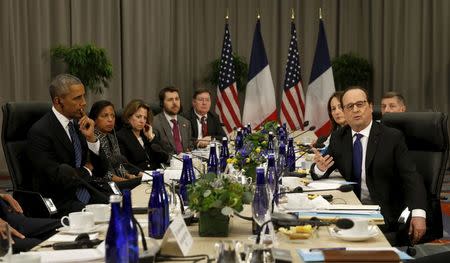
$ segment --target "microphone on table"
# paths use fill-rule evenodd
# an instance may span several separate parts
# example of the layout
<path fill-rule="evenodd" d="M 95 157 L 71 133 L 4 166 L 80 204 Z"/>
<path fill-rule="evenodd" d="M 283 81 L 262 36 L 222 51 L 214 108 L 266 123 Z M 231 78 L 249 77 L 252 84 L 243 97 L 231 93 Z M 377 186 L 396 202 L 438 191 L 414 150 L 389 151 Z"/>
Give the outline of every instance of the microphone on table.
<path fill-rule="evenodd" d="M 303 131 L 296 135 L 292 137 L 294 139 L 310 131 L 313 131 L 317 128 L 314 126 L 310 126 L 308 129 Z"/>
<path fill-rule="evenodd" d="M 281 213 L 272 213 L 271 219 L 267 221 L 262 224 L 256 238 L 256 244 L 260 243 L 261 237 L 261 233 L 264 228 L 267 224 L 271 222 L 275 225 L 279 227 L 286 227 L 304 225 L 308 224 L 319 227 L 322 226 L 328 226 L 334 224 L 341 229 L 351 229 L 354 225 L 354 221 L 350 219 L 345 218 L 337 219 L 332 222 L 329 221 L 325 222 L 318 219 L 312 219 L 308 220 L 300 219 L 296 216 L 291 214 Z"/>

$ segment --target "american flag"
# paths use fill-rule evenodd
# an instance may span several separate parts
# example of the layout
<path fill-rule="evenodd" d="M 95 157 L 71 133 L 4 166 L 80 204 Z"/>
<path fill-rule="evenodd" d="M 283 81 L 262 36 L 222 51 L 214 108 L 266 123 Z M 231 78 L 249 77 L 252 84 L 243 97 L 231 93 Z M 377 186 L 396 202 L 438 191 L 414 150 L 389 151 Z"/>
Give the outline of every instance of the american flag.
<path fill-rule="evenodd" d="M 298 47 L 297 46 L 297 35 L 294 22 L 291 22 L 291 39 L 289 47 L 285 78 L 282 98 L 280 118 L 282 123 L 287 123 L 291 130 L 303 129 L 303 124 L 305 108 L 300 68 Z"/>
<path fill-rule="evenodd" d="M 235 70 L 232 53 L 232 47 L 228 23 L 226 23 L 220 64 L 219 79 L 219 83 L 217 89 L 217 97 L 215 110 L 229 134 L 235 127 L 241 127 L 241 115 L 239 107 L 239 103 L 235 77 Z"/>

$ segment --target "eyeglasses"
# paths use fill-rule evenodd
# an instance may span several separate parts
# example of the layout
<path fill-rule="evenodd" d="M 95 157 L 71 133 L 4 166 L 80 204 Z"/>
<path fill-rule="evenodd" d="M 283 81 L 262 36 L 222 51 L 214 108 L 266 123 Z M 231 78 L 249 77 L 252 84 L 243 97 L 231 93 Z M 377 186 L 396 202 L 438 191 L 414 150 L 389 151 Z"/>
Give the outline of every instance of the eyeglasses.
<path fill-rule="evenodd" d="M 349 111 L 353 110 L 355 105 L 358 108 L 356 109 L 360 109 L 364 107 L 367 101 L 365 100 L 363 101 L 358 101 L 354 103 L 350 103 L 346 105 L 344 105 L 344 110 Z"/>
<path fill-rule="evenodd" d="M 210 99 L 208 98 L 196 98 L 197 101 L 202 102 L 210 102 Z"/>

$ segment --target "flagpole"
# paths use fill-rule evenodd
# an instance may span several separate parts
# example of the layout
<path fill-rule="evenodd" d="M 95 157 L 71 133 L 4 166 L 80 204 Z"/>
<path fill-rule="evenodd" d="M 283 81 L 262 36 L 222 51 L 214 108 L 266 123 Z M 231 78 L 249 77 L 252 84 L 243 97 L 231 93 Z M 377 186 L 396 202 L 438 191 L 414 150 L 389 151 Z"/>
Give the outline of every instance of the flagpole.
<path fill-rule="evenodd" d="M 319 19 L 322 20 L 322 11 L 320 7 L 319 10 Z"/>
<path fill-rule="evenodd" d="M 228 23 L 229 17 L 229 8 L 226 9 L 226 14 L 225 18 Z"/>
<path fill-rule="evenodd" d="M 294 20 L 295 19 L 294 8 L 291 8 L 291 19 Z"/>
<path fill-rule="evenodd" d="M 257 11 L 257 20 L 260 20 L 260 13 L 258 8 Z"/>

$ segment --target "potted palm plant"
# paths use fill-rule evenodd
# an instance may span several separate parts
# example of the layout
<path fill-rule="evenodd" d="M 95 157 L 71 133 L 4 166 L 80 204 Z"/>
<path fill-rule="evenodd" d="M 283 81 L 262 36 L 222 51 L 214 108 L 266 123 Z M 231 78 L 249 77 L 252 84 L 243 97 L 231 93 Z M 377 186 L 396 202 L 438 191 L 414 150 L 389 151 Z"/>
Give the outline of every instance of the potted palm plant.
<path fill-rule="evenodd" d="M 335 57 L 332 61 L 332 66 L 334 79 L 337 90 L 342 90 L 350 86 L 361 86 L 369 88 L 372 78 L 372 74 L 373 70 L 371 65 L 368 60 L 356 54 L 352 53 L 348 53 Z"/>
<path fill-rule="evenodd" d="M 237 55 L 236 53 L 233 53 L 233 60 L 235 68 L 235 73 L 236 83 L 238 91 L 244 91 L 246 86 L 248 75 L 248 65 L 245 61 L 245 58 Z M 218 86 L 220 69 L 220 58 L 215 60 L 210 63 L 210 71 L 204 80 L 207 83 L 211 84 L 211 86 L 216 87 Z"/>
<path fill-rule="evenodd" d="M 92 91 L 95 93 L 102 93 L 104 88 L 108 88 L 109 86 L 108 80 L 112 77 L 112 65 L 106 53 L 105 49 L 97 47 L 92 44 L 87 44 L 83 46 L 79 45 L 68 47 L 60 45 L 51 49 L 51 54 L 53 58 L 63 60 L 68 67 L 68 73 L 78 77 L 83 83 L 87 89 Z"/>

